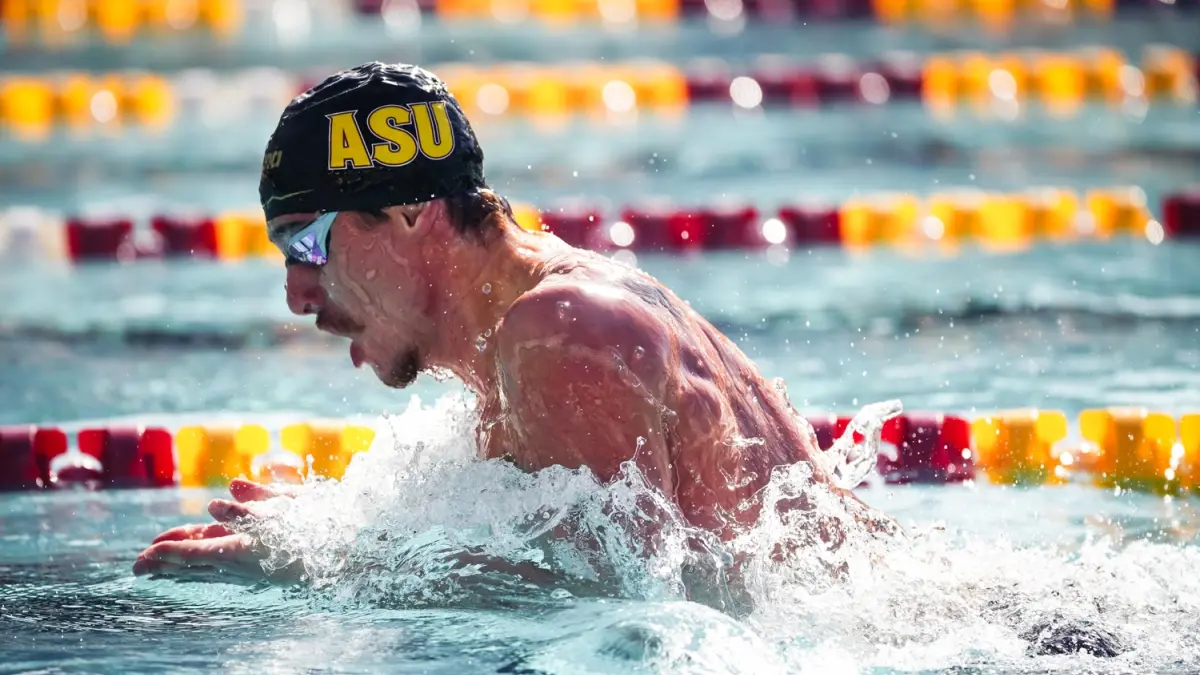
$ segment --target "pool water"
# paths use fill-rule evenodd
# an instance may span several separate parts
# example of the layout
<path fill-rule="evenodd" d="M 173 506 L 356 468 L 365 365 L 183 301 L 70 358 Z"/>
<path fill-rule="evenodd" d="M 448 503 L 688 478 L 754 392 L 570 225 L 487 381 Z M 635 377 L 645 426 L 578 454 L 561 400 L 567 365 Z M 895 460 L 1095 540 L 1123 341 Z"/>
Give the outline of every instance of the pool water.
<path fill-rule="evenodd" d="M 350 366 L 346 343 L 324 339 L 283 307 L 282 268 L 266 264 L 146 264 L 68 268 L 15 263 L 0 269 L 0 289 L 8 300 L 0 316 L 0 423 L 66 423 L 127 418 L 176 424 L 189 420 L 364 416 L 389 431 L 351 469 L 342 485 L 315 483 L 255 531 L 287 560 L 301 561 L 311 582 L 291 588 L 133 578 L 132 559 L 158 532 L 175 525 L 206 520 L 205 503 L 221 491 L 178 490 L 0 494 L 0 632 L 6 670 L 112 673 L 227 670 L 231 672 L 962 672 L 1195 672 L 1200 666 L 1199 502 L 1073 485 L 1015 489 L 985 484 L 863 487 L 859 496 L 899 519 L 907 536 L 894 542 L 853 538 L 835 551 L 814 544 L 812 520 L 767 523 L 726 548 L 699 555 L 683 544 L 694 534 L 660 511 L 635 474 L 612 486 L 598 486 L 587 474 L 553 470 L 531 477 L 504 466 L 471 461 L 470 416 L 456 384 L 423 380 L 410 392 L 391 392 Z M 755 253 L 638 260 L 745 348 L 768 377 L 783 377 L 798 409 L 853 411 L 868 403 L 898 397 L 907 409 L 971 413 L 1020 406 L 1055 408 L 1073 416 L 1087 407 L 1133 403 L 1172 413 L 1200 409 L 1200 275 L 1195 244 L 1126 241 L 1054 246 L 999 257 L 966 249 L 953 256 L 794 250 L 787 259 Z M 465 550 L 540 569 L 534 577 L 458 567 L 447 562 Z M 730 554 L 750 558 L 741 581 L 714 577 L 715 561 Z M 780 564 L 763 553 L 782 540 L 798 543 L 807 554 Z M 772 481 L 771 499 L 809 486 L 794 472 Z M 648 542 L 633 532 L 648 517 L 664 527 Z M 545 534 L 561 522 L 578 534 L 564 543 Z M 835 520 L 845 515 L 816 491 L 821 514 Z"/>
<path fill-rule="evenodd" d="M 1014 490 L 988 486 L 864 490 L 861 494 L 927 535 L 867 579 L 820 593 L 771 591 L 758 613 L 742 620 L 673 596 L 585 595 L 557 598 L 497 582 L 485 597 L 437 598 L 380 591 L 343 600 L 333 590 L 308 595 L 236 585 L 137 579 L 128 572 L 131 558 L 161 529 L 200 518 L 203 501 L 216 492 L 175 491 L 5 496 L 0 611 L 7 671 L 118 673 L 228 670 L 232 672 L 715 672 L 1130 672 L 1187 673 L 1200 665 L 1196 636 L 1197 597 L 1195 533 L 1200 523 L 1194 504 L 1129 494 L 1118 497 L 1087 488 Z M 1073 655 L 1028 656 L 1030 632 L 1052 626 L 1056 620 L 1108 630 L 1128 651 L 1113 658 Z M 441 588 L 437 580 L 401 570 L 393 574 Z"/>

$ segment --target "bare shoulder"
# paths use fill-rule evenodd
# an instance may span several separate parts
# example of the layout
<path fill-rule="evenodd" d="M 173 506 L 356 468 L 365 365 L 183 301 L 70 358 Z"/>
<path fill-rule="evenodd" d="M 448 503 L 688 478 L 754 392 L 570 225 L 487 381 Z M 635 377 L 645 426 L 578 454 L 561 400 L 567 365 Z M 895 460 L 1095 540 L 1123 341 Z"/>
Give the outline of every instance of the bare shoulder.
<path fill-rule="evenodd" d="M 632 368 L 651 377 L 661 377 L 672 357 L 671 350 L 675 341 L 670 322 L 635 294 L 619 286 L 582 279 L 560 277 L 540 285 L 518 299 L 510 309 L 498 329 L 495 342 L 501 368 L 520 367 L 525 357 L 537 353 L 543 357 L 593 361 L 603 359 Z"/>
<path fill-rule="evenodd" d="M 659 314 L 632 293 L 619 287 L 586 280 L 563 279 L 540 285 L 522 296 L 513 304 L 499 328 L 497 344 L 503 348 L 517 349 L 527 345 L 549 346 L 553 344 L 589 349 L 606 349 L 611 348 L 660 352 L 663 345 L 670 342 L 670 327 Z"/>
<path fill-rule="evenodd" d="M 564 274 L 553 278 L 516 300 L 492 338 L 509 451 L 518 465 L 533 470 L 556 464 L 571 467 L 589 466 L 603 481 L 615 476 L 624 462 L 636 457 L 645 474 L 669 493 L 673 491 L 662 411 L 672 403 L 671 386 L 674 377 L 671 326 L 656 309 L 616 283 L 597 282 Z"/>

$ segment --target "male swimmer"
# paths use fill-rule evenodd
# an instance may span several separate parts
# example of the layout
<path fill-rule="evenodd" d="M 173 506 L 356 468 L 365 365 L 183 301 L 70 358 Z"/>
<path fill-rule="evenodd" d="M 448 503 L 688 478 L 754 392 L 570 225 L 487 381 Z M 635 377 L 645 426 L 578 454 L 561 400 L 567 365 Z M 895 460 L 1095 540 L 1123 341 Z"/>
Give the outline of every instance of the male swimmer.
<path fill-rule="evenodd" d="M 286 298 L 292 313 L 315 316 L 319 330 L 349 339 L 353 366 L 370 365 L 384 385 L 403 389 L 427 369 L 453 372 L 477 396 L 480 418 L 478 449 L 480 459 L 508 461 L 531 473 L 553 465 L 589 468 L 601 481 L 611 480 L 630 459 L 693 525 L 728 539 L 758 518 L 754 498 L 776 467 L 803 461 L 867 523 L 885 521 L 846 490 L 836 489 L 815 454 L 821 451 L 784 396 L 769 384 L 741 351 L 682 300 L 646 274 L 605 257 L 569 246 L 552 234 L 524 230 L 514 222 L 508 203 L 485 183 L 482 150 L 460 106 L 441 81 L 422 68 L 373 62 L 338 73 L 293 100 L 285 109 L 265 152 L 259 192 L 271 239 L 287 258 Z M 255 517 L 254 502 L 281 496 L 272 488 L 237 479 L 230 488 L 234 500 L 213 500 L 208 509 L 216 522 L 179 527 L 161 534 L 134 564 L 136 574 L 184 575 L 209 570 L 263 577 L 263 547 L 230 527 L 239 518 Z"/>

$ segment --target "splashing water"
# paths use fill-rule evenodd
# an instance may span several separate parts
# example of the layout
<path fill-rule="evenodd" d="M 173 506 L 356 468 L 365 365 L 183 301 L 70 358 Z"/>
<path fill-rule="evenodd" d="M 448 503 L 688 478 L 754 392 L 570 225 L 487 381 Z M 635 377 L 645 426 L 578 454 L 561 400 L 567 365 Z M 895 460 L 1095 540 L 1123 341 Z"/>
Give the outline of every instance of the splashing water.
<path fill-rule="evenodd" d="M 630 466 L 610 485 L 601 485 L 589 471 L 555 467 L 529 475 L 504 462 L 477 460 L 474 430 L 477 421 L 465 397 L 445 396 L 430 408 L 415 402 L 404 414 L 383 420 L 371 451 L 357 455 L 341 482 L 318 480 L 304 485 L 295 498 L 268 502 L 268 517 L 242 526 L 272 550 L 267 569 L 300 564 L 308 581 L 288 591 L 322 608 L 480 608 L 530 610 L 555 617 L 539 625 L 539 645 L 514 672 L 625 672 L 646 667 L 669 672 L 848 672 L 977 668 L 986 672 L 1190 672 L 1200 666 L 1200 549 L 1141 541 L 1123 545 L 1105 540 L 1026 546 L 934 528 L 886 535 L 860 526 L 863 507 L 813 479 L 813 468 L 803 463 L 777 470 L 761 494 L 761 523 L 724 543 L 694 528 Z M 869 469 L 883 422 L 900 411 L 897 401 L 864 407 L 826 461 L 839 486 L 857 484 Z M 855 430 L 868 440 L 855 446 Z"/>
<path fill-rule="evenodd" d="M 825 467 L 837 486 L 846 489 L 851 489 L 860 485 L 877 465 L 877 459 L 880 448 L 882 430 L 885 423 L 903 411 L 899 400 L 890 400 L 865 406 L 860 412 L 853 417 L 843 435 L 837 439 L 828 451 L 816 456 L 825 460 Z M 860 443 L 854 440 L 855 432 L 865 439 Z"/>

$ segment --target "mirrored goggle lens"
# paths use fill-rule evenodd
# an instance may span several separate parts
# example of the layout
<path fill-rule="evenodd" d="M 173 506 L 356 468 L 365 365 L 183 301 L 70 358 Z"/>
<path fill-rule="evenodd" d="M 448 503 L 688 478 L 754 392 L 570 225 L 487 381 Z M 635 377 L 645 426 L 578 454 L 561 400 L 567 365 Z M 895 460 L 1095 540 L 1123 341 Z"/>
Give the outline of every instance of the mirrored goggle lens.
<path fill-rule="evenodd" d="M 321 215 L 289 238 L 286 256 L 292 261 L 306 264 L 323 265 L 328 262 L 328 254 L 329 232 L 338 212 L 329 212 Z"/>

